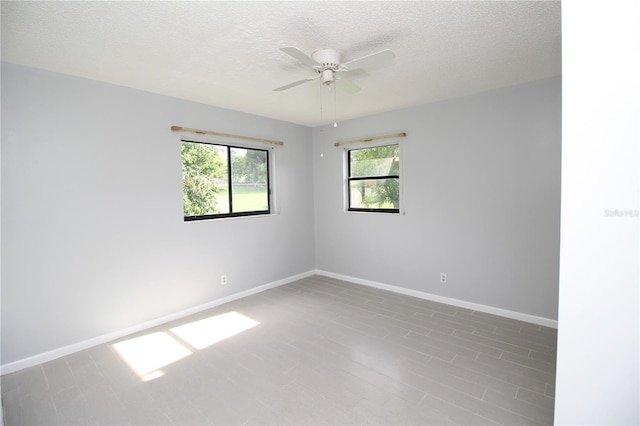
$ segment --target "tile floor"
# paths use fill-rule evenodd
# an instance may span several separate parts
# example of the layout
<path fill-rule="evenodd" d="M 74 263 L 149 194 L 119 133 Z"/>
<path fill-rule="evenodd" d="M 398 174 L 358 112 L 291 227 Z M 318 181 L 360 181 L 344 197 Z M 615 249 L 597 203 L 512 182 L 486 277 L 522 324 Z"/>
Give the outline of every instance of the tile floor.
<path fill-rule="evenodd" d="M 269 290 L 147 331 L 1 377 L 5 425 L 102 425 L 275 424 L 279 425 L 332 424 L 446 425 L 451 424 L 553 424 L 556 330 L 522 322 L 392 293 L 320 276 L 315 276 Z"/>

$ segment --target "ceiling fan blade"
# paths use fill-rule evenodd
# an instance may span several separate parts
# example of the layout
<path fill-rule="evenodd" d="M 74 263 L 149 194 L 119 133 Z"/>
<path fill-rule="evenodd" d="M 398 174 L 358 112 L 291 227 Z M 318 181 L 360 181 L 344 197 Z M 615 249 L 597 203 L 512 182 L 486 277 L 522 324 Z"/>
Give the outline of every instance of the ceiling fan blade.
<path fill-rule="evenodd" d="M 336 80 L 336 84 L 340 89 L 345 91 L 346 92 L 351 94 L 356 93 L 361 90 L 359 86 L 358 86 L 350 80 L 341 77 Z"/>
<path fill-rule="evenodd" d="M 316 79 L 319 78 L 319 75 L 315 77 L 311 77 L 291 83 L 275 89 L 272 90 L 274 91 L 283 91 L 297 86 Z"/>
<path fill-rule="evenodd" d="M 392 60 L 396 56 L 392 51 L 387 49 L 379 52 L 375 53 L 362 57 L 349 61 L 343 64 L 348 70 L 352 70 L 362 68 L 381 66 Z"/>
<path fill-rule="evenodd" d="M 309 56 L 295 47 L 283 47 L 279 49 L 286 53 L 295 58 L 302 63 L 311 67 L 321 65 Z"/>

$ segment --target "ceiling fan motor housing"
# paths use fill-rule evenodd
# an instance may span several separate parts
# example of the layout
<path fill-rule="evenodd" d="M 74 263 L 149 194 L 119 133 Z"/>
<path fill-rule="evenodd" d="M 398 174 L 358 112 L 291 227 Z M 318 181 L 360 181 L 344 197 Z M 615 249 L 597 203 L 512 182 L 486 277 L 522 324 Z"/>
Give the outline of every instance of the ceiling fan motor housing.
<path fill-rule="evenodd" d="M 340 66 L 340 53 L 335 50 L 331 49 L 322 49 L 314 52 L 311 56 L 312 59 L 322 65 L 322 69 L 319 71 L 330 70 L 337 71 Z"/>

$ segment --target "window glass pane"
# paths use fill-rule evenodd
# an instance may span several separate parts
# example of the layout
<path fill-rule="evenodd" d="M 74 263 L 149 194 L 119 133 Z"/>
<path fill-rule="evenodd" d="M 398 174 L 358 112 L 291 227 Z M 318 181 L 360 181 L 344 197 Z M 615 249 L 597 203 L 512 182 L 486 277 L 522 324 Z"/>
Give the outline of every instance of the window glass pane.
<path fill-rule="evenodd" d="M 259 211 L 269 211 L 267 151 L 239 148 L 231 148 L 231 162 L 233 194 L 233 213 Z"/>
<path fill-rule="evenodd" d="M 200 143 L 182 142 L 181 147 L 184 209 L 184 216 L 196 216 L 229 213 L 227 151 L 226 147 Z"/>
<path fill-rule="evenodd" d="M 350 151 L 350 177 L 365 177 L 376 176 L 399 175 L 399 145 L 388 145 L 383 146 L 353 150 Z"/>
<path fill-rule="evenodd" d="M 184 215 L 185 221 L 208 219 L 219 217 L 229 217 L 259 214 L 268 214 L 270 210 L 269 164 L 269 150 L 236 147 L 220 144 L 186 141 L 182 141 L 181 150 L 183 185 Z"/>
<path fill-rule="evenodd" d="M 354 180 L 349 182 L 350 200 L 350 208 L 375 209 L 399 209 L 399 178 L 389 178 L 387 179 L 374 179 Z"/>

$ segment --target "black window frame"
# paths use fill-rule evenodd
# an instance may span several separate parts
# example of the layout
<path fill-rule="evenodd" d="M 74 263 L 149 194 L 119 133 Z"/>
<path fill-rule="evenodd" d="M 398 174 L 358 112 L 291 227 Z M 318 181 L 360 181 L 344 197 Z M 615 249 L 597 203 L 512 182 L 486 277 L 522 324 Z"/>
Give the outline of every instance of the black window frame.
<path fill-rule="evenodd" d="M 364 176 L 352 177 L 351 172 L 351 155 L 353 151 L 376 148 L 383 146 L 387 146 L 398 145 L 398 161 L 400 161 L 401 152 L 400 147 L 400 143 L 388 143 L 384 144 L 377 144 L 373 146 L 364 146 L 351 148 L 346 150 L 347 172 L 346 186 L 347 198 L 347 212 L 354 212 L 385 213 L 396 214 L 400 214 L 400 206 L 397 208 L 369 208 L 351 207 L 351 182 L 366 180 L 378 180 L 397 179 L 399 188 L 401 184 L 400 179 L 400 174 L 396 175 L 384 175 Z M 401 192 L 400 191 L 398 202 L 400 203 Z"/>
<path fill-rule="evenodd" d="M 271 153 L 269 149 L 265 148 L 257 148 L 253 146 L 234 145 L 221 142 L 209 142 L 186 139 L 181 139 L 181 143 L 190 143 L 225 147 L 227 151 L 227 163 L 228 191 L 229 213 L 209 214 L 193 216 L 184 216 L 184 205 L 183 208 L 183 216 L 185 222 L 216 219 L 254 216 L 271 214 L 272 210 L 271 170 Z M 266 170 L 267 180 L 266 184 L 267 194 L 267 210 L 261 210 L 237 212 L 233 212 L 233 190 L 232 177 L 231 150 L 232 148 L 264 152 L 266 156 Z M 184 183 L 183 185 L 183 198 L 184 196 Z"/>

